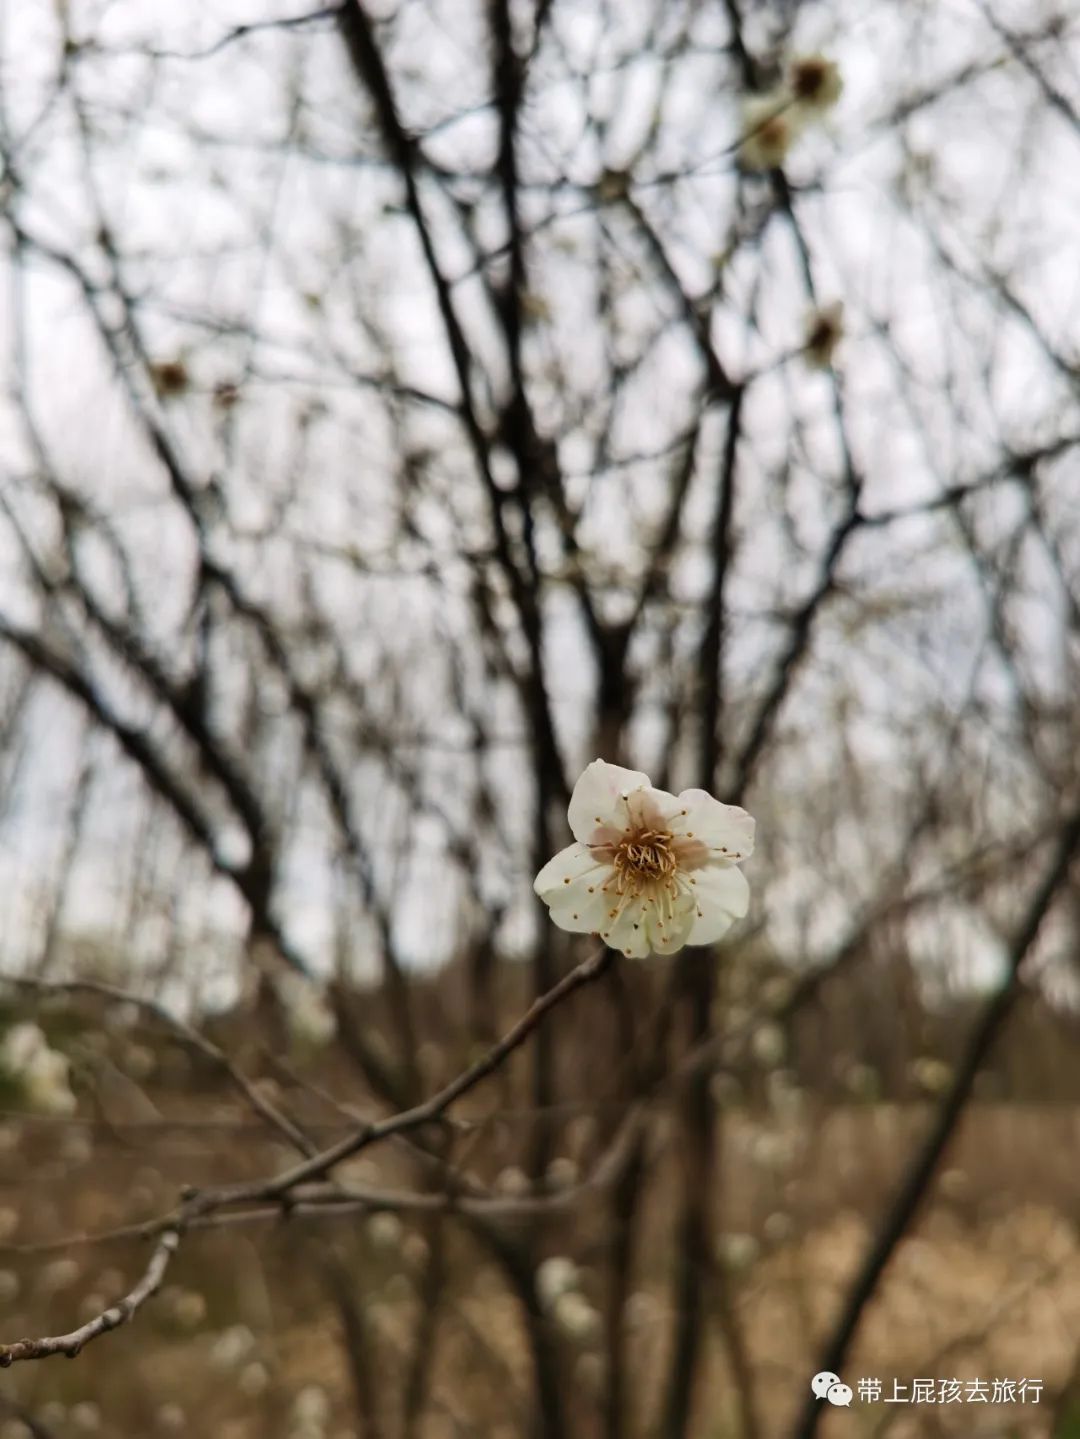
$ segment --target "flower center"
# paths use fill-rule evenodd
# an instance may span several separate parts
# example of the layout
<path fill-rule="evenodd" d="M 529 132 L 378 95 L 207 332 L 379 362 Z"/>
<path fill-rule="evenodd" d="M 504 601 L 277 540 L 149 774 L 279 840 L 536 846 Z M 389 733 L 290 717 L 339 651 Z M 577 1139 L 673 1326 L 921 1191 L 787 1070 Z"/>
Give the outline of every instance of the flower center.
<path fill-rule="evenodd" d="M 808 58 L 795 67 L 793 78 L 793 87 L 797 96 L 801 99 L 813 99 L 824 87 L 829 69 L 825 61 Z"/>
<path fill-rule="evenodd" d="M 670 882 L 679 867 L 671 846 L 672 836 L 668 831 L 646 829 L 626 835 L 615 848 L 612 861 L 616 874 L 616 889 L 618 893 L 638 894 L 657 883 Z"/>

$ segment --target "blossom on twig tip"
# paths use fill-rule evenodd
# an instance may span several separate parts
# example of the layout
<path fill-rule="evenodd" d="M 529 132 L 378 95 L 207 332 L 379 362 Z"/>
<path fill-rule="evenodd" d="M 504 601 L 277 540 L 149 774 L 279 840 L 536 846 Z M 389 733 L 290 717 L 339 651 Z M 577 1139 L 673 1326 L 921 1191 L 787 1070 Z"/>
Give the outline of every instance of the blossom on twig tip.
<path fill-rule="evenodd" d="M 593 933 L 628 957 L 674 953 L 688 943 L 711 944 L 749 909 L 749 885 L 737 866 L 753 852 L 755 822 L 745 810 L 721 803 L 702 789 L 689 789 L 676 796 L 652 787 L 648 775 L 596 760 L 581 774 L 570 801 L 568 819 L 576 841 L 549 861 L 535 878 L 534 889 L 549 908 L 554 923 L 570 932 Z"/>

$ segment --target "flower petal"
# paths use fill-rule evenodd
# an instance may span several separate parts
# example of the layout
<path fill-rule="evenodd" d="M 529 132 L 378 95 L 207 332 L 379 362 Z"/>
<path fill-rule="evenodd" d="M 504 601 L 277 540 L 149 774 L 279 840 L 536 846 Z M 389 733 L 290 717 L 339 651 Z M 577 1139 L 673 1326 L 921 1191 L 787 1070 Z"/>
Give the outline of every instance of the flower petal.
<path fill-rule="evenodd" d="M 670 817 L 679 812 L 681 805 L 677 797 L 667 792 L 646 785 L 630 794 L 625 807 L 624 815 L 631 825 L 637 828 L 650 828 L 661 829 L 670 828 Z"/>
<path fill-rule="evenodd" d="M 575 843 L 562 850 L 545 865 L 534 881 L 534 889 L 549 907 L 552 920 L 559 927 L 572 932 L 587 933 L 599 932 L 606 922 L 608 898 L 601 889 L 611 874 L 611 867 L 598 863 L 586 846 Z"/>
<path fill-rule="evenodd" d="M 623 952 L 627 957 L 642 958 L 651 953 L 665 955 L 674 953 L 687 943 L 696 917 L 695 894 L 683 893 L 676 898 L 673 904 L 666 901 L 659 908 L 655 899 L 644 896 L 629 901 L 613 920 L 609 909 L 607 917 L 610 928 L 607 932 L 601 931 L 601 936 L 610 946 Z"/>
<path fill-rule="evenodd" d="M 608 926 L 609 896 L 602 891 L 601 874 L 579 880 L 551 897 L 549 901 L 549 912 L 554 923 L 564 930 L 579 933 L 598 934 Z M 590 878 L 596 883 L 586 883 Z"/>
<path fill-rule="evenodd" d="M 681 949 L 689 940 L 696 918 L 696 893 L 681 893 L 672 905 L 665 904 L 662 910 L 654 904 L 647 909 L 647 926 L 650 945 L 654 953 L 664 955 L 672 954 Z"/>
<path fill-rule="evenodd" d="M 635 791 L 650 786 L 648 775 L 610 764 L 598 759 L 586 767 L 575 786 L 568 809 L 569 824 L 576 840 L 583 844 L 590 844 L 599 829 L 625 830 L 627 814 L 624 798 Z M 601 842 L 610 842 L 610 836 L 605 836 Z"/>
<path fill-rule="evenodd" d="M 745 916 L 748 910 L 750 893 L 748 882 L 740 870 L 729 864 L 710 863 L 694 872 L 694 893 L 698 903 L 689 942 L 698 945 L 714 943 L 722 937 L 736 920 Z"/>
<path fill-rule="evenodd" d="M 730 863 L 737 863 L 749 857 L 754 847 L 755 821 L 743 808 L 724 804 L 702 789 L 687 789 L 678 796 L 678 808 L 668 816 L 668 823 L 673 835 L 700 842 L 708 849 L 710 859 L 723 859 Z"/>
<path fill-rule="evenodd" d="M 587 847 L 581 844 L 574 843 L 560 851 L 544 865 L 534 880 L 534 891 L 539 895 L 546 898 L 548 894 L 563 886 L 567 880 L 572 882 L 596 867 L 596 861 Z"/>
<path fill-rule="evenodd" d="M 647 912 L 643 899 L 637 898 L 627 903 L 612 924 L 609 911 L 605 918 L 610 927 L 607 931 L 601 930 L 601 936 L 610 947 L 620 951 L 628 958 L 645 958 L 650 950 L 646 919 Z"/>

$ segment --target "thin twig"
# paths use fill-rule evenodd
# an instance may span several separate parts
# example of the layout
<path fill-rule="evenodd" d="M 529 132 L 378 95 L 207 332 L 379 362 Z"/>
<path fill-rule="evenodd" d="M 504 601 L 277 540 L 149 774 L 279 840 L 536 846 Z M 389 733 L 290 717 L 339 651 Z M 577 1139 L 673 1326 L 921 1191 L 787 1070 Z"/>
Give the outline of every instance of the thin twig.
<path fill-rule="evenodd" d="M 179 1236 L 176 1230 L 169 1230 L 160 1236 L 146 1270 L 137 1284 L 124 1298 L 77 1329 L 63 1335 L 34 1339 L 28 1338 L 0 1346 L 0 1368 L 6 1368 L 17 1362 L 42 1359 L 59 1355 L 75 1358 L 87 1343 L 127 1323 L 159 1288 L 169 1264 L 178 1247 Z"/>
<path fill-rule="evenodd" d="M 0 1347 L 0 1368 L 18 1361 L 63 1354 L 74 1358 L 87 1342 L 127 1322 L 158 1287 L 185 1230 L 265 1217 L 269 1210 L 240 1214 L 220 1212 L 235 1204 L 278 1202 L 276 1211 L 312 1213 L 311 1205 L 299 1203 L 305 1183 L 325 1177 L 337 1164 L 371 1144 L 443 1119 L 452 1104 L 502 1065 L 538 1027 L 546 1016 L 573 992 L 605 974 L 616 954 L 603 945 L 537 1000 L 488 1052 L 427 1101 L 379 1122 L 365 1125 L 331 1147 L 310 1155 L 305 1161 L 270 1179 L 252 1183 L 190 1193 L 169 1218 L 137 1227 L 131 1233 L 158 1236 L 153 1256 L 141 1281 L 125 1298 L 77 1330 L 62 1336 L 20 1340 Z M 343 1191 L 338 1206 L 366 1209 L 393 1206 Z M 128 999 L 127 992 L 85 980 L 66 986 Z M 189 1028 L 162 1009 L 159 1016 L 174 1027 Z M 208 1046 L 208 1053 L 215 1054 L 215 1048 L 192 1028 L 189 1035 Z M 336 1206 L 321 1204 L 314 1207 L 321 1216 L 333 1211 Z M 62 987 L 45 983 L 37 987 L 48 990 Z M 135 1001 L 153 1009 L 153 1001 Z M 453 1208 L 454 1196 L 446 1196 Z"/>
<path fill-rule="evenodd" d="M 1006 978 L 990 1000 L 971 1035 L 952 1086 L 944 1098 L 931 1129 L 906 1172 L 851 1289 L 843 1309 L 814 1369 L 840 1373 L 866 1309 L 898 1246 L 912 1224 L 927 1195 L 941 1159 L 964 1112 L 977 1075 L 1003 1029 L 1022 990 L 1022 967 L 1055 900 L 1066 882 L 1080 849 L 1080 809 L 1064 822 L 1052 864 L 1027 909 L 1010 946 Z M 813 1439 L 825 1408 L 814 1395 L 809 1396 L 794 1432 L 794 1439 Z"/>
<path fill-rule="evenodd" d="M 299 1185 L 326 1175 L 337 1165 L 375 1143 L 443 1119 L 452 1105 L 497 1069 L 536 1030 L 546 1016 L 574 991 L 602 977 L 615 957 L 605 945 L 580 964 L 530 1006 L 526 1012 L 488 1052 L 428 1100 L 380 1121 L 367 1124 L 334 1144 L 272 1178 L 206 1191 L 190 1200 L 192 1218 L 229 1204 L 284 1198 Z"/>

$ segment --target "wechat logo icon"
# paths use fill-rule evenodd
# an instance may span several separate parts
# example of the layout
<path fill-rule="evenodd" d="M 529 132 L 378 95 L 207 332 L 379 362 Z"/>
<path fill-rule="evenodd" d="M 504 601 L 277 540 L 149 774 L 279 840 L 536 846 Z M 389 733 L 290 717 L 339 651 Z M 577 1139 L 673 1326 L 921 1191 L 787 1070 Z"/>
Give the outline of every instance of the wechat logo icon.
<path fill-rule="evenodd" d="M 852 1389 L 841 1381 L 838 1375 L 828 1371 L 822 1371 L 811 1379 L 811 1389 L 816 1398 L 823 1399 L 836 1407 L 850 1407 L 853 1395 Z"/>

